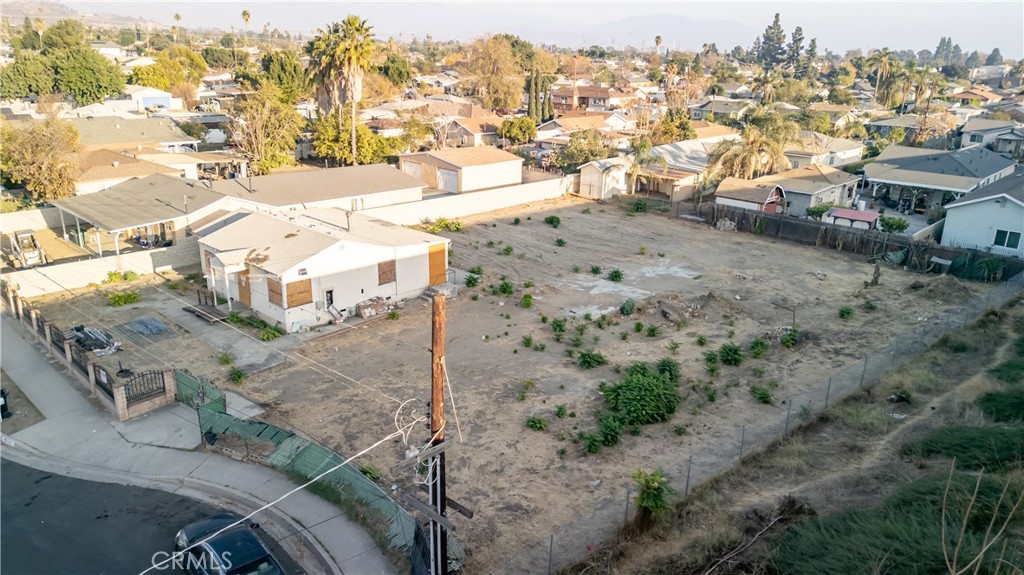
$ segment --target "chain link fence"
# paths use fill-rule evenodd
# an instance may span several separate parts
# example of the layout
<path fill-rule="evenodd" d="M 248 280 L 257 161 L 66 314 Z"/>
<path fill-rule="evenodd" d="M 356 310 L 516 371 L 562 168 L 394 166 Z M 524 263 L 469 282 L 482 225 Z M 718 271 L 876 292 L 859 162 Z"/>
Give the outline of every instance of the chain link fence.
<path fill-rule="evenodd" d="M 902 336 L 894 336 L 891 345 L 822 377 L 818 387 L 788 396 L 777 396 L 773 414 L 737 422 L 735 428 L 716 435 L 696 452 L 677 454 L 670 460 L 644 462 L 644 468 L 661 467 L 680 496 L 684 498 L 697 486 L 729 470 L 745 456 L 762 450 L 783 439 L 798 426 L 799 420 L 820 414 L 829 407 L 880 382 L 884 375 L 907 359 L 926 350 L 946 335 L 961 329 L 981 317 L 989 310 L 1001 308 L 1024 290 L 1024 272 L 989 288 L 986 293 L 966 302 L 958 310 L 928 318 Z M 626 488 L 620 497 L 598 501 L 590 514 L 577 518 L 556 533 L 540 535 L 533 544 L 521 550 L 511 558 L 508 573 L 551 573 L 584 559 L 595 546 L 617 534 L 618 530 L 630 521 L 635 511 L 632 499 L 636 493 Z"/>

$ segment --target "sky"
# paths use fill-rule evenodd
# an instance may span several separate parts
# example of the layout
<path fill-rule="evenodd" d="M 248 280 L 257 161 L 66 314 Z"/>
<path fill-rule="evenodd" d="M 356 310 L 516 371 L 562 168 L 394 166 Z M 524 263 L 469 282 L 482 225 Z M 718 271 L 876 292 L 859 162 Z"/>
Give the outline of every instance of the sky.
<path fill-rule="evenodd" d="M 740 45 L 747 47 L 771 22 L 777 11 L 787 35 L 801 25 L 806 41 L 816 37 L 820 54 L 829 49 L 841 55 L 852 48 L 935 49 L 941 36 L 950 36 L 967 54 L 974 50 L 987 54 L 996 46 L 1007 59 L 1024 57 L 1024 2 L 1014 0 L 991 2 L 959 1 L 850 2 L 827 0 L 812 2 L 615 2 L 596 0 L 589 2 L 547 1 L 405 2 L 288 2 L 260 0 L 241 2 L 211 0 L 170 2 L 140 0 L 99 2 L 66 0 L 62 3 L 80 12 L 120 14 L 172 25 L 175 12 L 182 15 L 181 26 L 242 30 L 241 10 L 251 11 L 250 31 L 270 27 L 310 35 L 315 29 L 353 13 L 369 21 L 379 37 L 406 40 L 431 34 L 434 39 L 468 40 L 488 34 L 507 32 L 531 41 L 569 47 L 581 47 L 589 45 L 651 47 L 655 35 L 662 35 L 665 47 L 686 50 L 699 49 L 703 43 L 714 42 L 721 51 Z"/>

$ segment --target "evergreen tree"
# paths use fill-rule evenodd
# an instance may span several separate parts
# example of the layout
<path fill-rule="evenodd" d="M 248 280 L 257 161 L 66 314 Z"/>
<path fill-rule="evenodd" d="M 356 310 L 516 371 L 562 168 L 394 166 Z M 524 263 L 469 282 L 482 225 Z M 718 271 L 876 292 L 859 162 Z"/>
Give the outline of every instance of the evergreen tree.
<path fill-rule="evenodd" d="M 528 101 L 528 117 L 536 123 L 538 123 L 540 115 L 539 108 L 539 103 L 538 99 L 539 95 L 539 88 L 537 80 L 537 71 L 533 70 L 529 78 Z"/>
<path fill-rule="evenodd" d="M 761 53 L 761 37 L 759 36 L 755 38 L 755 39 L 750 49 L 747 53 L 747 58 L 749 62 L 756 63 L 760 63 Z"/>
<path fill-rule="evenodd" d="M 36 31 L 30 18 L 26 15 L 23 22 L 22 29 L 22 33 L 19 44 L 21 49 L 26 50 L 41 50 L 41 39 L 39 35 Z"/>
<path fill-rule="evenodd" d="M 544 120 L 549 121 L 554 118 L 554 112 L 551 94 L 549 90 L 545 90 L 544 99 Z"/>
<path fill-rule="evenodd" d="M 961 62 L 963 57 L 962 50 L 959 44 L 955 44 L 952 48 L 950 53 L 949 60 L 949 64 L 955 65 L 959 65 Z"/>
<path fill-rule="evenodd" d="M 948 54 L 950 46 L 950 40 L 946 37 L 941 37 L 934 54 L 935 63 L 939 65 L 944 65 L 948 63 Z"/>
<path fill-rule="evenodd" d="M 982 61 L 980 54 L 975 50 L 970 53 L 967 58 L 965 62 L 965 66 L 970 69 L 978 67 Z"/>
<path fill-rule="evenodd" d="M 804 34 L 803 36 L 802 27 L 797 26 L 792 33 L 791 40 L 787 48 L 786 59 L 786 65 L 794 69 L 797 69 L 800 63 L 801 55 L 803 48 Z"/>
<path fill-rule="evenodd" d="M 786 52 L 785 48 L 786 40 L 785 33 L 780 23 L 780 15 L 776 12 L 772 25 L 766 28 L 762 37 L 759 61 L 762 65 L 770 69 L 776 67 L 781 64 L 784 60 Z"/>
<path fill-rule="evenodd" d="M 998 47 L 995 47 L 992 52 L 987 58 L 985 62 L 986 65 L 998 65 L 1003 63 L 1003 58 Z"/>

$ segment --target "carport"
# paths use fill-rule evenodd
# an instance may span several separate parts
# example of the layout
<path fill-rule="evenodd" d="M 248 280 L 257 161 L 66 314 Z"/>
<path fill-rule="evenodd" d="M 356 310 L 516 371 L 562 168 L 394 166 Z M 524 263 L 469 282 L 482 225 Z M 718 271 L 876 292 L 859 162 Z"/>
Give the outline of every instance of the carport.
<path fill-rule="evenodd" d="M 206 188 L 202 183 L 159 174 L 144 178 L 131 180 L 100 192 L 52 201 L 60 214 L 62 232 L 66 238 L 69 222 L 73 217 L 77 243 L 84 248 L 83 221 L 94 228 L 98 256 L 103 257 L 102 231 L 113 237 L 113 251 L 120 256 L 122 233 L 135 240 L 139 246 L 145 248 L 172 245 L 175 240 L 191 235 L 191 224 L 219 209 L 228 201 L 225 197 Z"/>

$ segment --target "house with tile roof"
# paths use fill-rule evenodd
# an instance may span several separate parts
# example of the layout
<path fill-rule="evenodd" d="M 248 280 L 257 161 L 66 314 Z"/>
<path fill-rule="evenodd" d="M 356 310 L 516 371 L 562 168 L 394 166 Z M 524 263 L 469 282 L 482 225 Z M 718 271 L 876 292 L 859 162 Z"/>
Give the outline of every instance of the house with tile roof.
<path fill-rule="evenodd" d="M 982 147 L 976 146 L 950 151 L 892 145 L 886 148 L 875 160 L 864 167 L 866 179 L 870 187 L 872 197 L 879 198 L 888 197 L 895 201 L 906 200 L 916 209 L 924 209 L 945 204 L 1013 173 L 1016 162 Z"/>
<path fill-rule="evenodd" d="M 561 112 L 579 109 L 594 111 L 604 111 L 626 107 L 637 100 L 637 96 L 614 88 L 594 86 L 571 86 L 551 89 L 551 98 L 554 109 Z"/>
<path fill-rule="evenodd" d="M 782 187 L 785 193 L 786 203 L 786 213 L 800 217 L 805 217 L 807 208 L 829 204 L 835 207 L 850 207 L 853 202 L 855 190 L 860 177 L 831 167 L 814 164 L 810 164 L 799 168 L 792 169 L 772 175 L 763 176 L 753 181 L 760 183 L 773 184 Z"/>
<path fill-rule="evenodd" d="M 844 138 L 832 137 L 814 131 L 799 131 L 798 141 L 787 144 L 783 153 L 790 162 L 792 168 L 797 168 L 812 164 L 816 164 L 838 168 L 842 166 L 860 161 L 864 155 L 865 147 L 862 143 Z"/>
<path fill-rule="evenodd" d="M 1024 258 L 1024 166 L 1018 166 L 1012 174 L 980 187 L 945 206 L 947 211 L 940 244 L 980 249 L 1000 254 Z"/>

